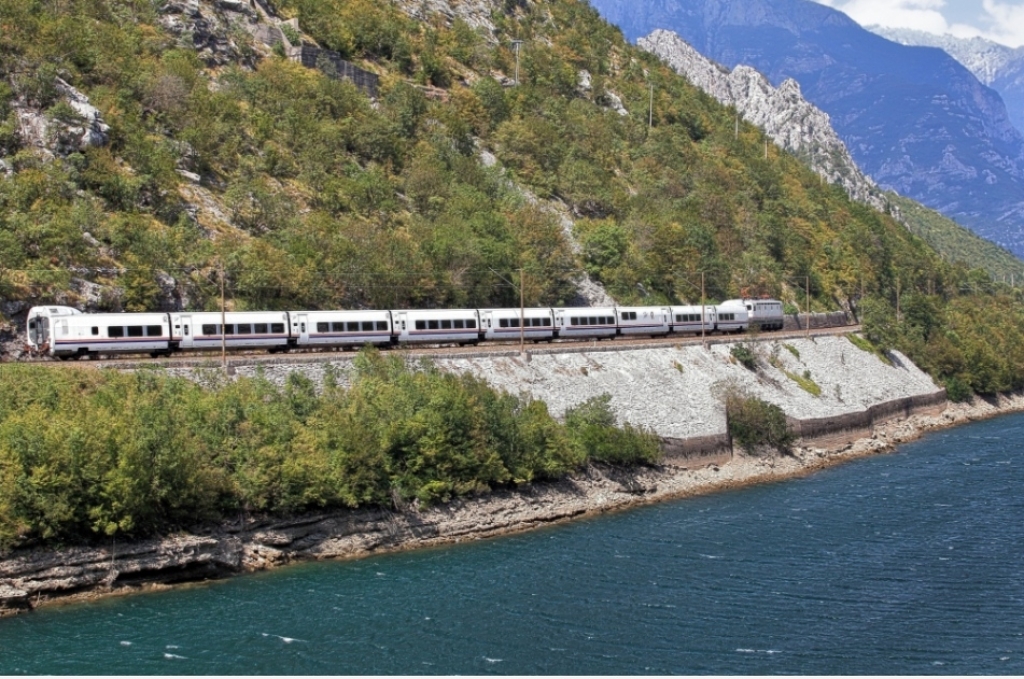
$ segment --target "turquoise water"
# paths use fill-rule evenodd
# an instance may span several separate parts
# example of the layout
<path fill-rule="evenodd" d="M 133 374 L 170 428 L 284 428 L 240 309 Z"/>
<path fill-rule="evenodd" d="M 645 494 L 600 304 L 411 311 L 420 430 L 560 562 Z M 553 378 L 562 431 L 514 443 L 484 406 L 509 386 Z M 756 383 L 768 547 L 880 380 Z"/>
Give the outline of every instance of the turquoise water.
<path fill-rule="evenodd" d="M 1010 416 L 933 435 L 889 455 L 860 460 L 801 479 L 655 506 L 511 537 L 351 562 L 317 563 L 176 590 L 49 608 L 0 622 L 0 673 L 133 674 L 245 673 L 250 674 L 535 674 L 733 673 L 878 674 L 1024 674 L 1024 459 L 1021 455 L 1024 416 Z"/>

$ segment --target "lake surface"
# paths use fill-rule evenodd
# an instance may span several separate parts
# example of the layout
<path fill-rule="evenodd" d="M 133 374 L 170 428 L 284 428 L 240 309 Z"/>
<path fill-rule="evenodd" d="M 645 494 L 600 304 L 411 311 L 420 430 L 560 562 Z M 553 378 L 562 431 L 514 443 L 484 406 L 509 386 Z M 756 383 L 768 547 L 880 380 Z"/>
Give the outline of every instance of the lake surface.
<path fill-rule="evenodd" d="M 772 674 L 1024 674 L 1024 417 L 1018 414 L 935 434 L 891 454 L 857 461 L 801 479 L 654 506 L 516 536 L 350 562 L 316 563 L 181 589 L 50 608 L 0 622 L 0 673 L 119 674 L 490 674 Z"/>

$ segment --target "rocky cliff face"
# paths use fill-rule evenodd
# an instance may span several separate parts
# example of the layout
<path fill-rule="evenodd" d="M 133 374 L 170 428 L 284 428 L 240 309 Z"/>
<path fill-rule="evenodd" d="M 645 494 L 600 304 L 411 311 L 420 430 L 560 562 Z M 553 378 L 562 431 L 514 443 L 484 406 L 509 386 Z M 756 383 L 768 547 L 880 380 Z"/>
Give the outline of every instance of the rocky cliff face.
<path fill-rule="evenodd" d="M 656 55 L 675 70 L 723 104 L 735 107 L 744 120 L 759 127 L 780 147 L 798 157 L 805 158 L 812 169 L 829 182 L 841 186 L 852 199 L 872 206 L 881 211 L 891 211 L 887 200 L 872 180 L 860 171 L 844 144 L 832 127 L 829 115 L 803 99 L 799 83 L 787 78 L 777 89 L 761 74 L 751 67 L 742 65 L 730 70 L 707 59 L 673 32 L 659 29 L 638 40 L 638 46 Z"/>
<path fill-rule="evenodd" d="M 950 217 L 1017 254 L 1024 255 L 1024 139 L 1010 122 L 1003 101 L 956 60 L 940 51 L 906 47 L 874 35 L 832 8 L 805 0 L 592 0 L 593 6 L 634 40 L 660 28 L 674 31 L 704 55 L 731 68 L 741 64 L 753 66 L 777 86 L 790 77 L 800 83 L 804 97 L 830 115 L 832 123 L 860 168 L 882 186 L 914 199 Z"/>
<path fill-rule="evenodd" d="M 1024 132 L 1024 47 L 1012 48 L 981 38 L 962 39 L 949 35 L 939 35 L 908 29 L 896 29 L 870 25 L 868 30 L 902 45 L 940 48 L 970 70 L 980 81 L 998 92 L 1006 105 L 1010 120 L 1018 130 Z"/>

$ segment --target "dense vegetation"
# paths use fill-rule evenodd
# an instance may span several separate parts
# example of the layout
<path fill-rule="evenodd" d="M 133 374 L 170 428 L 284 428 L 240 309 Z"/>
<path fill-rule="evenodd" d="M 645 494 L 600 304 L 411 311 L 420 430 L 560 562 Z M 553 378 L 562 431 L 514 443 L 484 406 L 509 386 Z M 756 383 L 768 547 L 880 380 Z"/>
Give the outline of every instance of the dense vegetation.
<path fill-rule="evenodd" d="M 37 541 L 69 541 L 116 535 L 142 536 L 246 512 L 287 514 L 316 508 L 429 504 L 502 486 L 562 476 L 589 461 L 651 463 L 661 456 L 657 437 L 627 426 L 619 429 L 605 399 L 595 399 L 567 414 L 565 425 L 553 420 L 543 402 L 495 391 L 473 376 L 444 373 L 427 364 L 409 370 L 402 359 L 369 352 L 357 357 L 349 389 L 330 378 L 320 394 L 307 378 L 292 373 L 283 389 L 261 378 L 224 381 L 212 388 L 146 371 L 131 374 L 93 370 L 49 370 L 26 366 L 4 366 L 0 377 L 0 548 Z"/>
<path fill-rule="evenodd" d="M 889 192 L 887 198 L 900 209 L 903 219 L 910 231 L 924 240 L 947 260 L 984 269 L 995 280 L 1016 285 L 1024 285 L 1024 263 L 1007 250 L 979 236 L 944 216 L 912 200 Z"/>
<path fill-rule="evenodd" d="M 232 306 L 258 309 L 516 305 L 518 269 L 524 269 L 527 305 L 568 303 L 582 271 L 599 280 L 621 303 L 696 301 L 703 278 L 708 299 L 767 293 L 802 308 L 805 282 L 815 311 L 846 307 L 859 313 L 875 346 L 900 348 L 960 396 L 1024 387 L 1024 310 L 1018 292 L 994 281 L 988 272 L 945 260 L 921 239 L 886 216 L 854 202 L 773 146 L 765 156 L 762 134 L 707 97 L 649 55 L 632 48 L 582 0 L 495 0 L 491 31 L 439 16 L 416 21 L 388 0 L 274 0 L 278 14 L 297 19 L 303 36 L 382 76 L 378 99 L 255 43 L 231 14 L 200 3 L 228 57 L 211 59 L 198 35 L 169 29 L 172 0 L 0 0 L 0 301 L 66 302 L 113 310 L 216 307 L 222 266 Z M 654 443 L 637 431 L 612 429 L 606 402 L 585 403 L 556 424 L 540 403 L 491 392 L 476 380 L 406 370 L 390 360 L 366 357 L 351 390 L 328 386 L 321 396 L 297 376 L 283 392 L 258 379 L 209 390 L 154 375 L 48 374 L 15 367 L 0 368 L 0 540 L 12 541 L 158 531 L 241 506 L 253 511 L 288 512 L 310 507 L 434 501 L 492 486 L 565 473 L 590 456 L 624 462 L 651 459 Z M 51 137 L 81 122 L 58 86 L 58 77 L 85 93 L 110 127 L 109 143 L 82 150 L 49 154 L 27 144 L 18 116 L 37 113 L 52 125 Z M 565 205 L 575 219 L 571 239 L 544 201 Z M 509 83 L 517 64 L 512 39 L 522 40 L 518 85 Z"/>
<path fill-rule="evenodd" d="M 887 310 L 896 329 L 874 332 L 880 341 L 906 350 L 939 378 L 987 392 L 1024 384 L 1022 364 L 1000 346 L 1024 347 L 1019 298 L 980 270 L 950 264 L 892 219 L 855 203 L 774 147 L 765 159 L 761 132 L 747 125 L 735 133 L 733 115 L 646 54 L 631 47 L 582 0 L 495 2 L 492 33 L 457 20 L 416 21 L 385 0 L 276 0 L 280 15 L 297 18 L 304 35 L 383 76 L 376 104 L 352 85 L 257 48 L 222 12 L 223 33 L 238 45 L 234 61 L 225 66 L 205 64 L 191 40 L 166 30 L 156 0 L 0 0 L 0 152 L 12 172 L 0 181 L 0 300 L 75 301 L 80 279 L 100 284 L 93 308 L 141 310 L 182 301 L 192 309 L 217 305 L 217 267 L 224 263 L 231 302 L 237 308 L 336 308 L 515 304 L 517 268 L 525 269 L 526 304 L 568 303 L 585 269 L 622 302 L 658 303 L 697 300 L 703 271 L 708 299 L 766 293 L 801 308 L 806 280 L 815 310 L 867 306 L 882 325 Z M 54 122 L 76 115 L 53 85 L 57 75 L 87 94 L 111 127 L 110 144 L 48 159 L 24 145 L 17 131 L 17 110 L 39 110 Z M 525 198 L 518 187 L 565 203 L 577 218 L 573 232 L 582 250 L 576 255 L 556 215 Z M 523 40 L 519 86 L 504 86 L 490 75 L 516 72 L 512 38 Z M 975 358 L 996 355 L 1000 365 L 978 371 Z M 182 177 L 179 170 L 201 175 L 199 187 Z M 498 164 L 481 163 L 480 150 L 492 152 Z M 653 85 L 652 125 L 646 114 Z M 445 96 L 428 98 L 427 85 Z"/>

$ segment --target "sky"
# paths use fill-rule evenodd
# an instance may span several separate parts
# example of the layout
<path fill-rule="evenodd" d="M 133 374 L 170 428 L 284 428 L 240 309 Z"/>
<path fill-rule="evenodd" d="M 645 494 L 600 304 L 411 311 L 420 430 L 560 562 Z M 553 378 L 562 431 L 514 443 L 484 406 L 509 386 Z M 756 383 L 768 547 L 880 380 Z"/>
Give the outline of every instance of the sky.
<path fill-rule="evenodd" d="M 862 25 L 880 25 L 890 27 L 911 28 L 937 34 L 948 34 L 966 38 L 980 36 L 1011 47 L 1024 46 L 1024 0 L 816 0 L 821 3 L 842 11 Z"/>

